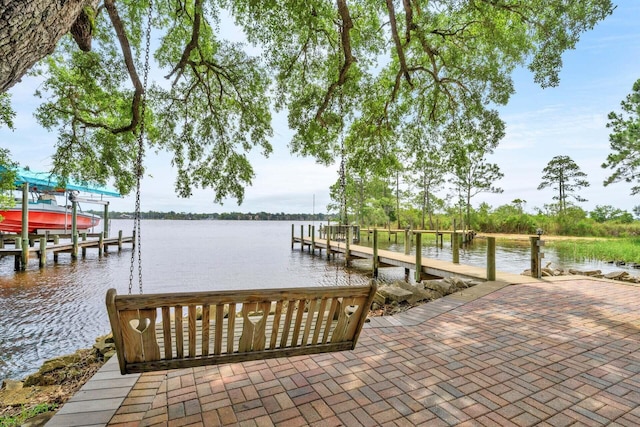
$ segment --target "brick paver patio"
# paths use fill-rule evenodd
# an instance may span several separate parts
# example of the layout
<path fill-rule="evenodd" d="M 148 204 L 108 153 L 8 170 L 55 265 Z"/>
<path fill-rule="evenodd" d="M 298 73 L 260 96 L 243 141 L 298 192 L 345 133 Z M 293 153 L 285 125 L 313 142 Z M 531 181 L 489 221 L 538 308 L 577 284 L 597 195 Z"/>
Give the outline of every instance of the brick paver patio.
<path fill-rule="evenodd" d="M 423 305 L 391 322 L 375 320 L 363 330 L 356 351 L 252 362 L 147 374 L 141 376 L 109 422 L 110 426 L 166 425 L 171 426 L 255 425 L 384 426 L 428 425 L 499 426 L 640 425 L 640 290 L 636 286 L 586 279 L 531 283 L 505 287 L 469 302 L 463 299 L 447 298 Z"/>

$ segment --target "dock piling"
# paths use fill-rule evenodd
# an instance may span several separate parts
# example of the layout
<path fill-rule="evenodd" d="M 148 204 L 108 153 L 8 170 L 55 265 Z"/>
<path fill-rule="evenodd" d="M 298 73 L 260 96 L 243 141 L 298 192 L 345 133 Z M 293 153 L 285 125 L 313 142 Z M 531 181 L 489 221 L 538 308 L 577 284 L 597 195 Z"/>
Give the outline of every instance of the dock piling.
<path fill-rule="evenodd" d="M 73 232 L 75 233 L 72 233 L 72 244 L 73 246 L 71 254 L 71 258 L 73 259 L 77 259 L 78 253 L 78 239 L 79 237 L 77 232 Z"/>
<path fill-rule="evenodd" d="M 451 235 L 451 241 L 453 257 L 453 261 L 451 261 L 455 264 L 459 264 L 459 239 L 456 228 L 456 223 L 454 219 L 453 225 L 454 227 L 453 232 Z"/>
<path fill-rule="evenodd" d="M 404 251 L 405 255 L 409 255 L 410 253 L 411 242 L 410 231 L 409 227 L 407 227 L 404 232 Z M 405 268 L 405 282 L 409 282 L 410 270 L 409 268 Z"/>
<path fill-rule="evenodd" d="M 421 282 L 422 278 L 422 246 L 421 242 L 422 238 L 422 233 L 415 233 L 416 244 L 415 255 L 415 282 Z"/>
<path fill-rule="evenodd" d="M 345 261 L 347 266 L 350 266 L 351 262 L 350 251 L 351 231 L 350 227 L 346 227 L 346 237 L 345 241 L 346 245 L 345 252 Z"/>
<path fill-rule="evenodd" d="M 15 255 L 14 260 L 14 267 L 15 271 L 20 271 L 22 266 L 21 267 L 22 255 Z M 19 250 L 22 249 L 22 240 L 20 237 L 16 237 L 14 241 L 15 249 Z"/>
<path fill-rule="evenodd" d="M 496 277 L 496 237 L 487 237 L 487 281 L 495 281 Z"/>
<path fill-rule="evenodd" d="M 87 251 L 85 246 L 83 246 L 82 249 L 82 257 L 84 258 L 86 257 L 86 253 Z M 87 234 L 88 233 L 84 232 L 82 234 L 82 240 L 83 242 L 87 240 Z"/>
<path fill-rule="evenodd" d="M 377 279 L 378 275 L 379 262 L 378 255 L 378 232 L 377 228 L 374 228 L 373 233 L 373 253 L 372 264 L 373 270 L 373 277 Z"/>
<path fill-rule="evenodd" d="M 531 276 L 538 279 L 542 277 L 541 260 L 543 256 L 541 252 L 541 246 L 545 243 L 540 239 L 540 235 L 536 236 L 530 236 L 531 252 Z"/>
<path fill-rule="evenodd" d="M 59 237 L 56 233 L 53 237 L 53 239 L 54 245 L 60 244 L 59 243 Z M 53 257 L 54 263 L 57 263 L 58 261 L 58 253 L 56 252 L 54 252 Z"/>
<path fill-rule="evenodd" d="M 45 237 L 41 237 L 39 243 L 40 243 L 39 248 L 39 255 L 40 253 L 39 260 L 39 267 L 42 268 L 46 267 L 46 248 L 47 242 Z"/>

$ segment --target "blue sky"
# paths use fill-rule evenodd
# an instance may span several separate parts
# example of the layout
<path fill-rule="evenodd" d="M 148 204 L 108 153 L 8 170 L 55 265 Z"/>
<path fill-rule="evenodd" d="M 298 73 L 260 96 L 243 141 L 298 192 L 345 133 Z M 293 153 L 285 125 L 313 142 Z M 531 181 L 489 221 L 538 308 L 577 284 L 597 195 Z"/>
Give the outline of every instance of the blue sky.
<path fill-rule="evenodd" d="M 525 69 L 518 69 L 514 75 L 516 92 L 507 106 L 499 108 L 507 126 L 506 135 L 489 161 L 497 163 L 506 177 L 496 184 L 504 189 L 503 194 L 480 194 L 471 201 L 475 207 L 484 201 L 495 207 L 519 198 L 525 200 L 527 211 L 553 201 L 553 189 L 537 190 L 545 165 L 556 155 L 569 155 L 586 174 L 591 186 L 581 193 L 589 201 L 579 204 L 588 211 L 599 205 L 611 205 L 629 211 L 640 202 L 637 197 L 630 196 L 630 184 L 615 184 L 605 188 L 602 184 L 609 172 L 600 167 L 609 152 L 609 131 L 606 127 L 608 112 L 619 110 L 620 102 L 631 90 L 633 83 L 640 78 L 640 0 L 620 0 L 613 14 L 591 31 L 583 35 L 576 49 L 564 53 L 560 87 L 543 89 L 533 83 L 532 74 Z M 222 206 L 214 204 L 212 191 L 195 191 L 190 200 L 176 197 L 173 188 L 174 173 L 168 155 L 149 153 L 145 161 L 149 174 L 142 182 L 142 210 L 189 212 L 261 211 L 276 212 L 325 212 L 329 201 L 328 188 L 337 178 L 338 165 L 326 167 L 315 164 L 313 159 L 291 156 L 287 145 L 291 136 L 284 116 L 276 115 L 273 122 L 274 134 L 272 141 L 274 151 L 268 159 L 251 154 L 256 175 L 253 186 L 246 189 L 245 202 L 240 206 L 233 200 L 226 201 Z M 32 96 L 38 81 L 27 77 L 11 90 L 17 115 L 15 132 L 0 128 L 1 145 L 10 149 L 15 161 L 34 170 L 48 170 L 56 136 L 40 128 L 32 115 L 38 100 Z M 111 200 L 111 210 L 130 211 L 134 209 L 134 198 L 130 196 Z"/>

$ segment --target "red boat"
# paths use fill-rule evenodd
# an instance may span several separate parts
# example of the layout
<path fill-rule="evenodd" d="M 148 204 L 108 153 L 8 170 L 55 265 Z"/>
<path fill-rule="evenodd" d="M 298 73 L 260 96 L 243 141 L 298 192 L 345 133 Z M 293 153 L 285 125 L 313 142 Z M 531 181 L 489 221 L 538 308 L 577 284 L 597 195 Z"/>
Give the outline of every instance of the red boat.
<path fill-rule="evenodd" d="M 70 208 L 58 205 L 55 196 L 47 194 L 40 194 L 36 202 L 29 202 L 28 209 L 28 232 L 33 233 L 39 230 L 56 230 L 71 231 L 72 225 L 72 213 Z M 21 207 L 15 207 L 8 210 L 0 211 L 0 215 L 4 218 L 0 223 L 0 231 L 12 233 L 20 233 L 22 230 L 22 211 Z M 101 218 L 95 215 L 77 212 L 77 230 L 85 230 L 98 225 Z"/>

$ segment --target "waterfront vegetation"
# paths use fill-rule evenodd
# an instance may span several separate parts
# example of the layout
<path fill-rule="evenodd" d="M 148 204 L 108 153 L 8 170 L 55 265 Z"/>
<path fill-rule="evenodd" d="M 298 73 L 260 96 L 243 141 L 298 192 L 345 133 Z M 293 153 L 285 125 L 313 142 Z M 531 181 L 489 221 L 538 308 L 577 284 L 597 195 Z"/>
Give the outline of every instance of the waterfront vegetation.
<path fill-rule="evenodd" d="M 380 229 L 403 229 L 408 226 L 414 229 L 430 229 L 451 230 L 455 220 L 457 229 L 470 229 L 483 233 L 495 233 L 533 235 L 541 229 L 545 236 L 564 236 L 570 238 L 560 240 L 550 239 L 547 244 L 579 260 L 613 261 L 631 263 L 640 263 L 640 221 L 629 212 L 609 206 L 597 206 L 591 211 L 587 211 L 577 206 L 570 205 L 561 212 L 556 205 L 546 205 L 542 208 L 535 208 L 533 213 L 525 212 L 523 200 L 516 200 L 511 203 L 494 208 L 485 203 L 470 211 L 470 226 L 465 225 L 464 218 L 467 213 L 453 207 L 442 208 L 440 212 L 434 213 L 422 228 L 422 210 L 409 207 L 394 209 L 363 209 L 362 216 L 353 210 L 348 217 L 350 223 L 356 223 L 363 227 L 376 227 Z M 337 213 L 296 214 L 259 212 L 255 213 L 186 213 L 149 211 L 140 213 L 143 219 L 193 220 L 261 220 L 284 221 L 310 221 L 339 223 L 341 214 Z M 111 212 L 111 218 L 131 218 L 134 213 L 128 212 Z M 570 237 L 581 237 L 572 241 Z M 589 237 L 598 239 L 583 239 Z"/>
<path fill-rule="evenodd" d="M 595 239 L 583 240 L 549 240 L 546 245 L 552 247 L 559 251 L 572 256 L 576 261 L 597 260 L 607 262 L 613 262 L 640 265 L 640 237 L 624 237 L 620 238 Z"/>
<path fill-rule="evenodd" d="M 55 403 L 41 403 L 34 406 L 25 406 L 21 408 L 19 413 L 10 415 L 2 416 L 0 414 L 0 427 L 15 427 L 23 425 L 25 421 L 38 415 L 47 412 L 57 409 L 58 405 Z"/>

